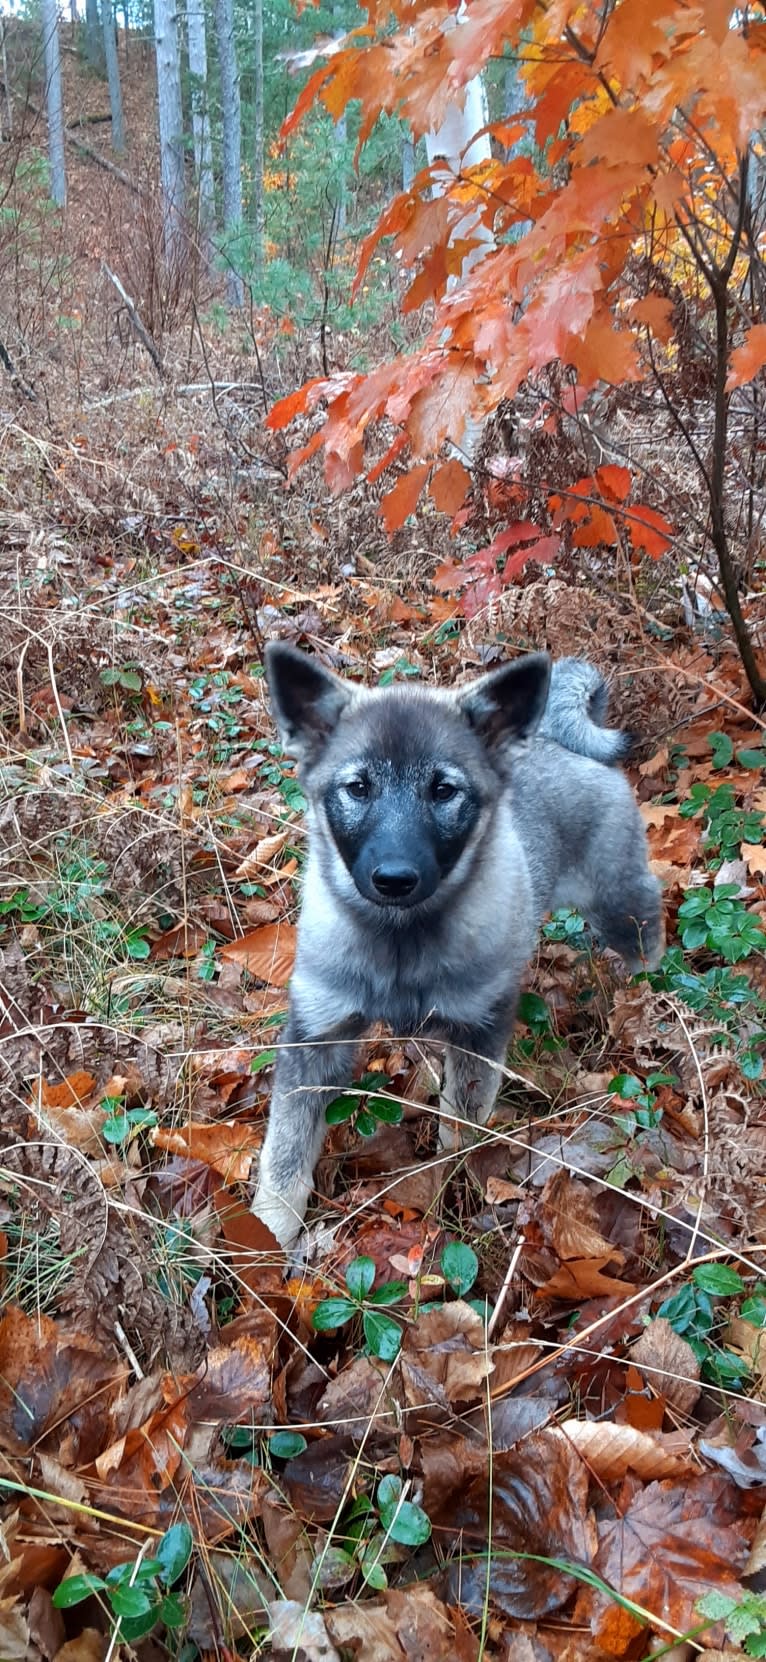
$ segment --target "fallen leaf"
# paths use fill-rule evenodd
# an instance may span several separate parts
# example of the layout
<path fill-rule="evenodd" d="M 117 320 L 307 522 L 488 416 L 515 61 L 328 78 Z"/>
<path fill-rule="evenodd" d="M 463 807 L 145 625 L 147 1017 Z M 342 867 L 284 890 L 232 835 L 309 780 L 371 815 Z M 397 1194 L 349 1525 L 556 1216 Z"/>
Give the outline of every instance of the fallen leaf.
<path fill-rule="evenodd" d="M 449 1403 L 472 1401 L 481 1393 L 484 1381 L 492 1370 L 491 1347 L 487 1346 L 483 1320 L 476 1311 L 463 1301 L 457 1300 L 421 1315 L 417 1323 L 406 1330 L 400 1356 L 400 1362 L 407 1400 L 413 1407 L 422 1404 L 423 1378 L 440 1387 Z"/>
<path fill-rule="evenodd" d="M 78 1636 L 66 1642 L 55 1655 L 54 1662 L 102 1662 L 106 1655 L 108 1644 L 106 1636 L 93 1628 L 84 1628 Z"/>
<path fill-rule="evenodd" d="M 2 1598 L 0 1602 L 0 1656 L 3 1662 L 25 1662 L 29 1655 L 29 1625 L 23 1610 L 16 1602 L 14 1598 Z"/>
<path fill-rule="evenodd" d="M 40 1081 L 40 1101 L 44 1108 L 62 1109 L 80 1105 L 93 1093 L 96 1087 L 95 1077 L 87 1071 L 81 1070 L 68 1075 L 55 1085 L 45 1080 Z"/>
<path fill-rule="evenodd" d="M 9 1306 L 0 1321 L 0 1430 L 7 1449 L 21 1453 L 52 1435 L 55 1440 L 47 1451 L 58 1451 L 66 1441 L 70 1464 L 84 1463 L 98 1455 L 106 1440 L 110 1405 L 127 1376 L 127 1365 L 105 1354 L 97 1344 L 63 1328 L 42 1313 L 31 1318 L 17 1306 Z"/>
<path fill-rule="evenodd" d="M 559 1298 L 578 1301 L 585 1297 L 614 1296 L 628 1299 L 636 1290 L 635 1285 L 603 1273 L 604 1267 L 614 1256 L 614 1249 L 610 1249 L 609 1253 L 593 1259 L 572 1260 L 561 1266 L 538 1290 L 538 1298 Z"/>
<path fill-rule="evenodd" d="M 598 1226 L 598 1215 L 595 1195 L 589 1186 L 573 1177 L 565 1170 L 561 1170 L 548 1180 L 540 1197 L 539 1217 L 547 1237 L 558 1257 L 565 1260 L 577 1260 L 601 1258 L 603 1262 L 613 1261 L 621 1265 L 624 1261 L 624 1254 L 604 1237 Z"/>
<path fill-rule="evenodd" d="M 285 987 L 292 971 L 296 944 L 296 931 L 294 926 L 283 920 L 271 924 L 267 924 L 248 933 L 238 941 L 220 947 L 220 955 L 222 959 L 241 964 L 249 973 L 273 986 Z"/>
<path fill-rule="evenodd" d="M 260 872 L 261 868 L 269 866 L 288 843 L 291 832 L 289 828 L 285 828 L 259 840 L 255 848 L 241 863 L 235 870 L 234 877 L 240 881 L 250 881 Z"/>
<path fill-rule="evenodd" d="M 576 1588 L 572 1576 L 555 1567 L 524 1556 L 503 1556 L 504 1552 L 568 1560 L 586 1566 L 592 1562 L 596 1545 L 595 1529 L 587 1503 L 589 1477 L 583 1462 L 559 1432 L 548 1429 L 531 1435 L 509 1452 L 497 1454 L 488 1473 L 473 1483 L 465 1500 L 455 1506 L 448 1525 L 456 1531 L 462 1531 L 462 1551 L 447 1573 L 450 1595 L 472 1614 L 480 1615 L 485 1605 L 488 1569 L 490 1601 L 509 1618 L 532 1620 L 549 1615 L 567 1603 Z M 486 1553 L 490 1545 L 493 1553 L 488 1566 Z"/>
<path fill-rule="evenodd" d="M 262 1140 L 263 1131 L 243 1122 L 221 1120 L 209 1123 L 192 1124 L 173 1130 L 156 1127 L 151 1131 L 151 1140 L 154 1146 L 210 1166 L 222 1176 L 225 1183 L 246 1182 L 250 1175 L 253 1158 Z"/>
<path fill-rule="evenodd" d="M 269 1638 L 272 1655 L 279 1657 L 300 1658 L 300 1662 L 340 1662 L 340 1657 L 328 1634 L 323 1615 L 316 1611 L 308 1611 L 305 1604 L 299 1601 L 282 1599 L 271 1603 L 268 1607 L 270 1621 Z"/>
<path fill-rule="evenodd" d="M 220 1345 L 210 1351 L 197 1371 L 197 1381 L 188 1392 L 187 1403 L 190 1419 L 196 1423 L 204 1421 L 215 1425 L 251 1421 L 270 1399 L 270 1359 L 263 1344 L 259 1340 L 242 1336 L 227 1345 Z"/>
<path fill-rule="evenodd" d="M 581 1456 L 592 1473 L 603 1483 L 610 1484 L 631 1471 L 646 1481 L 684 1475 L 697 1469 L 689 1456 L 688 1448 L 684 1451 L 678 1448 L 673 1434 L 665 1441 L 661 1434 L 652 1435 L 627 1425 L 617 1425 L 608 1421 L 567 1420 L 559 1428 Z"/>
<path fill-rule="evenodd" d="M 740 848 L 741 856 L 748 870 L 752 874 L 766 876 L 766 842 L 758 844 L 741 843 Z"/>
<path fill-rule="evenodd" d="M 684 1632 L 697 1621 L 696 1600 L 714 1588 L 735 1597 L 742 1594 L 737 1572 L 744 1568 L 748 1552 L 746 1523 L 729 1523 L 730 1510 L 726 1505 L 727 1479 L 708 1474 L 681 1483 L 653 1482 L 636 1493 L 619 1513 L 600 1522 L 598 1551 L 595 1566 L 601 1576 L 622 1595 L 659 1616 L 679 1632 Z M 626 1613 L 599 1593 L 593 1595 L 592 1632 L 609 1656 L 622 1654 L 613 1644 L 615 1624 L 623 1641 Z M 629 1616 L 634 1634 L 641 1625 Z"/>
<path fill-rule="evenodd" d="M 701 1388 L 699 1384 L 700 1364 L 691 1347 L 684 1338 L 676 1334 L 669 1321 L 663 1317 L 658 1317 L 649 1323 L 631 1349 L 631 1361 L 640 1369 L 655 1392 L 680 1413 L 690 1413 L 699 1398 Z"/>

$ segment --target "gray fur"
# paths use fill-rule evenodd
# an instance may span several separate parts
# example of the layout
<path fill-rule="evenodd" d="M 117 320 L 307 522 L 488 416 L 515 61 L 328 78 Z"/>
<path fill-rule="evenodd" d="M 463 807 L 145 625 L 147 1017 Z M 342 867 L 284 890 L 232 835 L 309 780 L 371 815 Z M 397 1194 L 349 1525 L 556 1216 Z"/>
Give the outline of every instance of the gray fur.
<path fill-rule="evenodd" d="M 309 851 L 288 1022 L 278 1056 L 274 1090 L 254 1209 L 286 1247 L 300 1231 L 324 1134 L 326 1106 L 353 1078 L 360 1039 L 375 1020 L 385 1020 L 399 1037 L 421 1035 L 447 1041 L 441 1110 L 443 1142 L 455 1141 L 463 1127 L 485 1123 L 494 1106 L 523 976 L 546 911 L 574 904 L 633 971 L 656 962 L 662 951 L 660 886 L 649 871 L 643 823 L 625 777 L 613 767 L 622 737 L 599 726 L 606 698 L 599 672 L 575 659 L 553 666 L 541 655 L 523 659 L 452 693 L 407 685 L 372 691 L 346 684 L 294 649 L 276 644 L 266 656 L 272 700 L 283 741 L 296 753 L 308 804 Z M 395 899 L 375 886 L 382 880 L 404 881 L 411 867 L 417 881 L 411 895 Z"/>
<path fill-rule="evenodd" d="M 630 752 L 632 741 L 629 734 L 605 726 L 607 712 L 608 692 L 606 682 L 595 666 L 585 660 L 566 658 L 553 663 L 548 703 L 538 730 L 539 735 L 552 738 L 567 749 L 607 765 L 612 765 L 624 759 Z"/>

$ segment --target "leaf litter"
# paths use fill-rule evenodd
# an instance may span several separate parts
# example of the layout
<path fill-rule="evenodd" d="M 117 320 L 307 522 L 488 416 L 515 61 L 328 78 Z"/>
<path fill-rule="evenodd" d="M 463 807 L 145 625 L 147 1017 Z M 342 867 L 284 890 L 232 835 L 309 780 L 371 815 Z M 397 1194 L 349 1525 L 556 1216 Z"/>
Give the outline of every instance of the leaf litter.
<path fill-rule="evenodd" d="M 0 1466 L 4 1551 L 0 1574 L 0 1656 L 103 1662 L 111 1630 L 97 1598 L 60 1616 L 50 1596 L 66 1574 L 109 1575 L 183 1519 L 193 1532 L 194 1556 L 179 1585 L 190 1637 L 203 1658 L 233 1654 L 474 1662 L 629 1662 L 688 1630 L 709 1657 L 734 1655 L 721 1622 L 703 1624 L 697 1601 L 713 1588 L 743 1602 L 757 1567 L 764 1494 L 763 1090 L 753 1059 L 764 1035 L 762 958 L 730 962 L 710 938 L 685 946 L 684 898 L 727 880 L 750 917 L 765 918 L 762 773 L 745 761 L 758 745 L 733 654 L 679 631 L 671 653 L 685 696 L 673 709 L 650 637 L 586 549 L 589 607 L 574 568 L 521 581 L 467 620 L 431 579 L 449 544 L 438 515 L 397 532 L 394 569 L 370 501 L 328 506 L 309 468 L 283 499 L 245 486 L 233 518 L 212 503 L 190 449 L 188 488 L 147 465 L 140 423 L 125 434 L 136 464 L 119 500 L 106 502 L 85 454 L 71 465 L 89 509 L 78 530 L 61 478 L 52 484 L 37 545 L 24 516 L 7 525 L 13 582 L 19 561 L 36 618 L 51 640 L 71 759 L 53 708 L 47 652 L 28 651 L 25 731 L 19 731 L 16 673 L 23 629 L 3 657 L 7 737 L 0 829 L 6 873 L 0 943 L 4 1075 L 0 1162 Z M 303 845 L 299 787 L 276 747 L 264 695 L 260 643 L 275 636 L 309 642 L 348 674 L 417 675 L 447 685 L 495 660 L 505 642 L 589 653 L 616 677 L 619 715 L 657 740 L 632 773 L 666 891 L 670 969 L 628 984 L 569 917 L 552 921 L 532 971 L 499 1113 L 475 1152 L 446 1156 L 437 1148 L 433 1076 L 407 1035 L 373 1034 L 358 1095 L 397 1103 L 402 1123 L 347 1118 L 331 1127 L 317 1185 L 315 1255 L 298 1274 L 248 1209 L 291 972 Z M 371 1297 L 397 1282 L 390 1304 L 364 1304 L 336 1329 L 313 1325 L 321 1301 L 346 1297 L 349 1265 L 372 1261 Z M 468 480 L 448 461 L 440 488 L 445 513 L 461 508 Z M 449 1280 L 445 1247 L 474 1254 L 474 1280 Z M 717 815 L 699 793 L 723 786 L 734 794 Z M 182 445 L 191 419 L 178 402 L 167 407 Z M 699 1284 L 702 1261 L 739 1279 Z M 143 1662 L 157 1657 L 155 1637 L 134 1645 Z M 350 575 L 342 565 L 362 545 L 371 551 Z M 387 1334 L 392 1353 L 376 1354 L 368 1334 Z M 22 447 L 9 463 L 29 490 Z M 57 557 L 63 530 L 72 549 L 72 569 Z M 337 524 L 317 533 L 318 502 Z M 123 685 L 99 676 L 127 664 Z M 152 486 L 152 510 L 131 499 Z M 379 1497 L 394 1482 L 393 1513 Z"/>

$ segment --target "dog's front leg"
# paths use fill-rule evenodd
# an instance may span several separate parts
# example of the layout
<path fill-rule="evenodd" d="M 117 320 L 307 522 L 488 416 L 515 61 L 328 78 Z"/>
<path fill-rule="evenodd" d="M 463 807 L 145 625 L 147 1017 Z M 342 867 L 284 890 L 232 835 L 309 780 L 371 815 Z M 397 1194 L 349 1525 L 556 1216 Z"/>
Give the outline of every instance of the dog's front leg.
<path fill-rule="evenodd" d="M 270 1229 L 284 1248 L 291 1248 L 300 1232 L 325 1131 L 325 1109 L 355 1074 L 356 1043 L 365 1027 L 361 1017 L 352 1017 L 326 1034 L 308 1034 L 298 1014 L 290 1014 L 278 1053 L 270 1112 L 261 1158 L 258 1183 L 252 1209 Z"/>
<path fill-rule="evenodd" d="M 440 1146 L 445 1149 L 458 1148 L 471 1140 L 471 1126 L 485 1125 L 490 1116 L 500 1087 L 511 1027 L 505 1022 L 500 1028 L 473 1033 L 451 1034 L 446 1049 L 440 1104 Z"/>

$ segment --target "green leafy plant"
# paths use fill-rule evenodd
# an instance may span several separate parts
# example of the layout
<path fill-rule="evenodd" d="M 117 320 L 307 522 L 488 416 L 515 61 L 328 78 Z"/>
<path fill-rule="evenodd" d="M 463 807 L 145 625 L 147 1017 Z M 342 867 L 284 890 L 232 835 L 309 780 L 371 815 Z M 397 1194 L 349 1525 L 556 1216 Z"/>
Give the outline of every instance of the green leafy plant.
<path fill-rule="evenodd" d="M 686 890 L 684 899 L 679 908 L 679 932 L 683 946 L 688 950 L 704 947 L 717 953 L 729 963 L 740 962 L 756 951 L 763 951 L 766 944 L 766 934 L 758 917 L 748 911 L 743 902 L 737 898 L 739 886 L 735 883 L 723 883 L 711 888 L 703 887 Z"/>
<path fill-rule="evenodd" d="M 348 1296 L 334 1297 L 320 1301 L 313 1313 L 313 1325 L 317 1332 L 334 1331 L 356 1318 L 360 1318 L 368 1352 L 385 1361 L 394 1361 L 401 1344 L 402 1332 L 399 1323 L 385 1313 L 384 1307 L 398 1303 L 406 1296 L 407 1288 L 403 1281 L 388 1281 L 372 1292 L 376 1271 L 374 1262 L 370 1257 L 362 1256 L 353 1260 L 347 1268 L 345 1278 Z"/>
<path fill-rule="evenodd" d="M 671 1086 L 678 1083 L 676 1075 L 656 1071 L 649 1073 L 643 1083 L 635 1074 L 623 1073 L 615 1076 L 609 1083 L 607 1090 L 610 1095 L 617 1096 L 621 1101 L 634 1102 L 636 1106 L 628 1116 L 615 1115 L 615 1123 L 630 1136 L 638 1129 L 644 1130 L 656 1127 L 662 1120 L 662 1110 L 656 1107 L 656 1090 L 663 1086 Z"/>
<path fill-rule="evenodd" d="M 712 1590 L 697 1601 L 697 1608 L 701 1615 L 712 1622 L 724 1622 L 727 1636 L 733 1643 L 743 1644 L 745 1656 L 766 1658 L 766 1596 L 752 1592 L 746 1593 L 743 1599 L 738 1600 L 723 1592 Z"/>
<path fill-rule="evenodd" d="M 138 1130 L 147 1129 L 157 1124 L 157 1114 L 152 1110 L 142 1107 L 126 1110 L 121 1097 L 104 1097 L 100 1106 L 107 1110 L 107 1118 L 102 1127 L 102 1135 L 107 1143 L 120 1144 L 129 1140 Z"/>
<path fill-rule="evenodd" d="M 100 673 L 100 680 L 105 687 L 114 687 L 133 694 L 140 693 L 143 687 L 143 677 L 140 668 L 129 665 L 111 667 L 102 669 Z"/>
<path fill-rule="evenodd" d="M 704 812 L 706 820 L 702 841 L 703 848 L 708 856 L 711 869 L 715 870 L 726 860 L 736 857 L 742 842 L 759 842 L 763 834 L 764 816 L 756 810 L 746 810 L 737 806 L 734 787 L 727 783 L 715 787 L 703 782 L 694 782 L 685 801 L 680 804 L 679 815 L 683 818 L 693 818 Z M 741 752 L 738 759 L 742 762 L 742 756 L 757 754 L 753 752 Z"/>
<path fill-rule="evenodd" d="M 344 1094 L 328 1105 L 325 1116 L 328 1124 L 333 1125 L 354 1120 L 356 1129 L 364 1138 L 373 1136 L 381 1123 L 400 1124 L 403 1112 L 401 1102 L 375 1094 L 390 1084 L 386 1074 L 369 1072 L 362 1075 L 352 1092 Z"/>
<path fill-rule="evenodd" d="M 757 987 L 746 975 L 735 973 L 730 967 L 716 966 L 697 972 L 691 969 L 680 946 L 673 946 L 665 953 L 660 970 L 650 976 L 651 985 L 658 989 L 667 989 L 677 995 L 689 1009 L 720 1029 L 720 1042 L 731 1048 L 745 1077 L 752 1080 L 761 1079 L 764 1071 L 764 1047 L 766 1043 L 766 1009 Z M 711 1036 L 714 1042 L 717 1036 L 714 1031 Z"/>
<path fill-rule="evenodd" d="M 191 1530 L 185 1522 L 170 1527 L 158 1543 L 154 1557 L 137 1558 L 115 1566 L 105 1577 L 86 1573 L 72 1576 L 61 1582 L 53 1594 L 53 1605 L 59 1609 L 69 1609 L 94 1594 L 101 1594 L 119 1630 L 120 1638 L 129 1643 L 144 1637 L 159 1623 L 172 1630 L 182 1627 L 186 1619 L 186 1607 L 183 1597 L 171 1590 L 182 1574 L 190 1559 L 193 1543 Z"/>
<path fill-rule="evenodd" d="M 713 1300 L 739 1297 L 745 1290 L 745 1284 L 738 1272 L 729 1265 L 715 1262 L 696 1266 L 689 1281 L 659 1307 L 658 1315 L 666 1318 L 675 1331 L 688 1342 L 701 1365 L 702 1377 L 719 1386 L 738 1387 L 751 1371 L 747 1358 L 719 1345 L 715 1338 L 716 1332 L 724 1327 L 728 1318 L 728 1312 L 719 1313 Z M 741 1313 L 745 1315 L 745 1305 Z"/>

